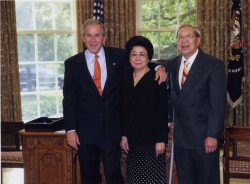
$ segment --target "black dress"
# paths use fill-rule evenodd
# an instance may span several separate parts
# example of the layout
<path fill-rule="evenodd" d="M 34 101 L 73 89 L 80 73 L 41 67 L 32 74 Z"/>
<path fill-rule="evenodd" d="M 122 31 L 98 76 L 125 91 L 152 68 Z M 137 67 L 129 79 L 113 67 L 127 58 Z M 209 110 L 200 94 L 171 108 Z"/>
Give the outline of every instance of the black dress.
<path fill-rule="evenodd" d="M 166 83 L 160 85 L 154 80 L 155 76 L 155 72 L 151 70 L 144 75 L 135 87 L 134 85 L 133 78 L 133 70 L 128 70 L 127 75 L 125 89 L 125 119 L 123 127 L 123 135 L 128 138 L 129 149 L 126 162 L 127 170 L 126 169 L 127 184 L 136 184 L 155 183 L 157 184 L 166 183 L 166 164 L 165 153 L 157 157 L 156 158 L 155 144 L 159 142 L 163 142 L 167 143 L 168 139 L 168 119 L 167 98 Z"/>

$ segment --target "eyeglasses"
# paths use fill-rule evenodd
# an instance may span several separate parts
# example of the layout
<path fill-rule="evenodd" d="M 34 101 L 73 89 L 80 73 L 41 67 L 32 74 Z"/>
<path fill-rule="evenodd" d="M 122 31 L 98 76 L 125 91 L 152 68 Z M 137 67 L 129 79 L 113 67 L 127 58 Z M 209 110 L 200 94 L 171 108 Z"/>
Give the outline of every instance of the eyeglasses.
<path fill-rule="evenodd" d="M 84 34 L 84 36 L 88 39 L 92 39 L 92 38 L 96 39 L 100 39 L 104 36 L 101 34 L 93 34 L 95 35 L 89 34 Z"/>
<path fill-rule="evenodd" d="M 190 41 L 193 37 L 196 37 L 196 35 L 187 34 L 187 35 L 182 36 L 178 36 L 177 39 L 178 42 L 182 42 L 185 38 L 186 41 Z"/>
<path fill-rule="evenodd" d="M 135 59 L 135 57 L 136 59 L 138 55 L 140 59 L 146 59 L 147 55 L 146 53 L 138 53 L 140 54 L 135 53 L 132 53 L 131 52 L 130 57 Z"/>

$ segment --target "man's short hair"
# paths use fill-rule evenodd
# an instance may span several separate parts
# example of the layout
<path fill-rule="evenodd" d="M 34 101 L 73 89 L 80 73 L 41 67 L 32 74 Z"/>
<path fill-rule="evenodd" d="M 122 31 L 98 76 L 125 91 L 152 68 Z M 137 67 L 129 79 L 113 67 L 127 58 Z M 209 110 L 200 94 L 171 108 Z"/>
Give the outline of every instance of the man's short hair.
<path fill-rule="evenodd" d="M 105 29 L 103 24 L 99 21 L 95 19 L 89 19 L 87 20 L 86 20 L 82 27 L 81 31 L 82 35 L 84 35 L 86 27 L 89 25 L 100 25 L 102 29 L 102 33 L 104 37 L 106 33 L 105 34 Z"/>

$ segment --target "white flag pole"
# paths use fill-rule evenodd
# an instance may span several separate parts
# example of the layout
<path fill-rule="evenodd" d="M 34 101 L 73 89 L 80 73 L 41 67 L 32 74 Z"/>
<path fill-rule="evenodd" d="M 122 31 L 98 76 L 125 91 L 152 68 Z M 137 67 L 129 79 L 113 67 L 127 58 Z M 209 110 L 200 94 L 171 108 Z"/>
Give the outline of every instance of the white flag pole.
<path fill-rule="evenodd" d="M 174 143 L 173 136 L 172 134 L 172 139 L 171 152 L 170 165 L 169 180 L 169 184 L 172 184 L 172 180 L 173 166 L 174 151 Z"/>
<path fill-rule="evenodd" d="M 174 130 L 173 130 L 172 134 L 172 138 L 171 153 L 170 164 L 169 179 L 169 184 L 172 184 L 172 178 L 173 170 L 173 166 L 174 152 Z M 174 127 L 174 108 L 173 110 L 173 129 Z"/>

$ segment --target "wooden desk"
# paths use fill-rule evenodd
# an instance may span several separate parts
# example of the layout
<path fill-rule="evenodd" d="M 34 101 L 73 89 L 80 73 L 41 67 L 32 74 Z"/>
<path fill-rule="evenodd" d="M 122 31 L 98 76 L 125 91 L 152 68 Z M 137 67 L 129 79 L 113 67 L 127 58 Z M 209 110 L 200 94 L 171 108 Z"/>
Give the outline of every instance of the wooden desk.
<path fill-rule="evenodd" d="M 24 184 L 70 184 L 81 183 L 79 174 L 79 166 L 76 162 L 75 156 L 76 152 L 71 148 L 67 144 L 65 131 L 49 132 L 33 132 L 21 130 L 19 132 L 23 148 L 24 172 Z"/>

